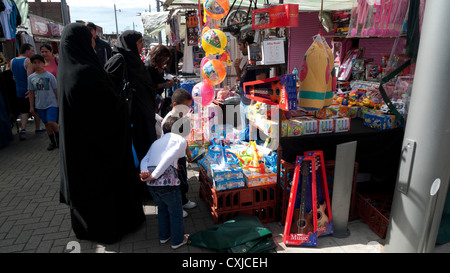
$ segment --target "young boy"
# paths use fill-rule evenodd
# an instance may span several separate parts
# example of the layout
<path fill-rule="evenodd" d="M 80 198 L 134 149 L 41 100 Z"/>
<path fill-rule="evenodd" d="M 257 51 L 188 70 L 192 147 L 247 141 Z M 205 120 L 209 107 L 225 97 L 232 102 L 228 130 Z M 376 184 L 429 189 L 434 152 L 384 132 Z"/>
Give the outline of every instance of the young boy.
<path fill-rule="evenodd" d="M 172 248 L 175 249 L 186 244 L 188 235 L 184 235 L 184 229 L 183 214 L 181 196 L 181 183 L 177 171 L 177 162 L 179 158 L 185 156 L 187 141 L 181 136 L 172 132 L 172 126 L 180 119 L 177 117 L 169 117 L 163 125 L 163 129 L 164 135 L 153 143 L 145 157 L 142 160 L 140 166 L 141 172 L 140 176 L 142 181 L 147 182 L 148 189 L 158 207 L 158 215 L 159 237 L 161 243 L 166 243 L 170 238 L 172 242 Z"/>
<path fill-rule="evenodd" d="M 57 91 L 57 83 L 55 77 L 44 69 L 45 65 L 45 60 L 41 55 L 35 54 L 30 59 L 36 71 L 28 77 L 28 87 L 29 93 L 30 111 L 33 115 L 37 113 L 40 118 L 45 125 L 46 131 L 51 141 L 47 148 L 49 151 L 59 147 L 59 130 L 57 122 L 58 114 Z"/>
<path fill-rule="evenodd" d="M 181 112 L 183 117 L 187 114 L 193 101 L 193 99 L 190 93 L 184 89 L 180 88 L 175 90 L 172 96 L 172 109 L 164 118 L 161 125 L 163 127 L 167 119 L 174 116 L 180 117 Z M 190 162 L 192 161 L 192 157 L 191 152 L 188 146 L 186 148 L 186 154 L 179 158 L 178 163 L 178 169 L 179 177 L 181 181 L 181 185 L 182 199 L 183 208 L 188 209 L 195 208 L 197 204 L 194 202 L 189 200 L 186 195 L 188 191 L 189 187 L 187 180 L 187 161 Z M 187 217 L 188 213 L 183 210 L 183 217 Z M 186 135 L 190 132 L 184 132 L 183 130 L 183 135 Z M 185 159 L 187 154 L 187 160 Z"/>

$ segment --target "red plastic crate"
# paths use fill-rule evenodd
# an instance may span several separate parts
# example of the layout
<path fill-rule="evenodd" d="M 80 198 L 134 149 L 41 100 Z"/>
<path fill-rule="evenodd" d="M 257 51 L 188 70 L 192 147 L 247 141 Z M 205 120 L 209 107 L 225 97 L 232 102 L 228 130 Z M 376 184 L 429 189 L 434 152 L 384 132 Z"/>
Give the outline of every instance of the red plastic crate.
<path fill-rule="evenodd" d="M 216 191 L 206 173 L 202 167 L 200 170 L 200 191 L 201 195 L 214 211 L 219 212 L 230 210 L 237 210 L 255 207 L 264 206 L 275 204 L 276 200 L 276 184 L 271 184 L 254 187 L 233 189 L 220 191 Z"/>
<path fill-rule="evenodd" d="M 389 218 L 392 202 L 393 195 L 385 193 L 365 194 L 363 195 L 357 192 L 356 193 L 356 198 L 357 202 L 356 206 L 358 215 L 377 235 L 384 239 L 386 236 L 387 231 L 389 222 Z"/>
<path fill-rule="evenodd" d="M 234 218 L 238 215 L 248 215 L 257 216 L 262 223 L 269 223 L 275 221 L 275 204 L 272 205 L 264 206 L 244 209 L 219 212 L 215 211 L 210 211 L 214 219 L 214 224 L 222 223 L 226 221 L 230 220 Z"/>

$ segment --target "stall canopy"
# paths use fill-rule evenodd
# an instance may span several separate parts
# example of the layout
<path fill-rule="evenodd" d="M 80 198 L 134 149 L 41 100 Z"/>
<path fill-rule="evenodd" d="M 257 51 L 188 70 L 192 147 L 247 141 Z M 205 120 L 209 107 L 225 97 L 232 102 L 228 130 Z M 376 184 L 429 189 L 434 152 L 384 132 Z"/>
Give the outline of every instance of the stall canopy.
<path fill-rule="evenodd" d="M 321 10 L 322 4 L 322 0 L 283 0 L 284 4 L 299 4 L 299 11 L 317 11 Z M 323 10 L 342 10 L 351 9 L 355 0 L 323 0 Z M 163 5 L 164 9 L 173 8 L 194 8 L 198 7 L 198 0 L 166 0 Z M 250 0 L 236 0 L 234 5 L 236 7 L 240 5 L 243 7 L 248 7 L 250 4 Z M 257 0 L 257 7 L 262 8 L 266 0 Z M 268 2 L 271 4 L 279 4 L 279 0 L 269 0 Z M 234 0 L 230 0 L 229 2 L 231 7 Z M 201 4 L 203 1 L 201 0 Z"/>
<path fill-rule="evenodd" d="M 169 15 L 169 11 L 163 11 L 161 12 L 147 12 L 141 13 L 141 17 L 145 32 L 146 35 L 149 35 L 156 34 L 164 29 Z"/>

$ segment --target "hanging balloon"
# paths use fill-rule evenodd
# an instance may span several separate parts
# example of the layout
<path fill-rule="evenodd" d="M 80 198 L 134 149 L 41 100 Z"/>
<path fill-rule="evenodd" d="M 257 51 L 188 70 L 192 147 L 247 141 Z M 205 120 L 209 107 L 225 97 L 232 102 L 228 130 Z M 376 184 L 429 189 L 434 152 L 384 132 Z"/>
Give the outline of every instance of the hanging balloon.
<path fill-rule="evenodd" d="M 207 54 L 214 55 L 219 54 L 224 51 L 225 48 L 227 44 L 227 38 L 225 34 L 221 31 L 217 29 L 211 29 L 203 33 L 202 38 L 202 47 Z"/>
<path fill-rule="evenodd" d="M 227 0 L 204 0 L 204 9 L 207 15 L 212 18 L 215 19 L 221 19 L 228 13 L 229 9 L 229 1 Z"/>
<path fill-rule="evenodd" d="M 201 71 L 205 63 L 209 61 L 211 59 L 207 56 L 206 56 L 202 58 L 200 65 L 200 66 Z"/>
<path fill-rule="evenodd" d="M 209 84 L 214 85 L 220 84 L 225 78 L 226 74 L 226 69 L 224 64 L 221 60 L 215 59 L 214 59 L 205 63 L 202 69 L 202 74 L 205 79 Z"/>
<path fill-rule="evenodd" d="M 209 105 L 214 99 L 215 95 L 215 91 L 212 85 L 207 82 L 207 81 L 203 80 L 203 81 L 199 83 L 194 86 L 192 91 L 192 95 L 194 102 L 198 104 L 198 105 L 205 106 Z"/>

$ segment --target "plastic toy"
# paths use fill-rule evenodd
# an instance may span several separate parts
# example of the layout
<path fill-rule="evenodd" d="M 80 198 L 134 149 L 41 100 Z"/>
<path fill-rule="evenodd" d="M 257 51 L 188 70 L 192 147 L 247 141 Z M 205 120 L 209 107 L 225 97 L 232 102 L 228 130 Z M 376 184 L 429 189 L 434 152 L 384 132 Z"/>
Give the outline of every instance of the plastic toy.
<path fill-rule="evenodd" d="M 215 96 L 215 91 L 213 87 L 205 80 L 193 86 L 192 95 L 194 102 L 198 104 L 198 105 L 205 106 L 211 103 L 213 100 Z"/>
<path fill-rule="evenodd" d="M 226 70 L 225 66 L 222 61 L 216 59 L 212 59 L 205 63 L 202 69 L 202 74 L 204 78 L 209 84 L 214 85 L 220 84 L 225 78 L 226 76 Z"/>
<path fill-rule="evenodd" d="M 208 61 L 212 60 L 207 56 L 206 56 L 202 58 L 200 65 L 200 69 L 202 70 L 202 69 L 205 63 L 206 64 Z"/>
<path fill-rule="evenodd" d="M 204 0 L 204 9 L 206 14 L 210 17 L 214 19 L 221 19 L 228 13 L 229 9 L 229 1 L 227 0 Z"/>
<path fill-rule="evenodd" d="M 227 44 L 227 38 L 225 34 L 221 31 L 217 29 L 210 29 L 202 33 L 202 47 L 207 54 L 213 55 L 220 54 L 224 52 L 224 49 Z"/>
<path fill-rule="evenodd" d="M 258 149 L 257 149 L 255 141 L 251 141 L 247 147 L 244 151 L 237 154 L 237 158 L 239 159 L 240 163 L 239 163 L 242 168 L 257 172 L 264 174 L 265 172 L 265 167 L 263 157 L 261 153 L 259 153 Z M 248 150 L 251 146 L 253 151 L 249 152 L 248 151 Z"/>

